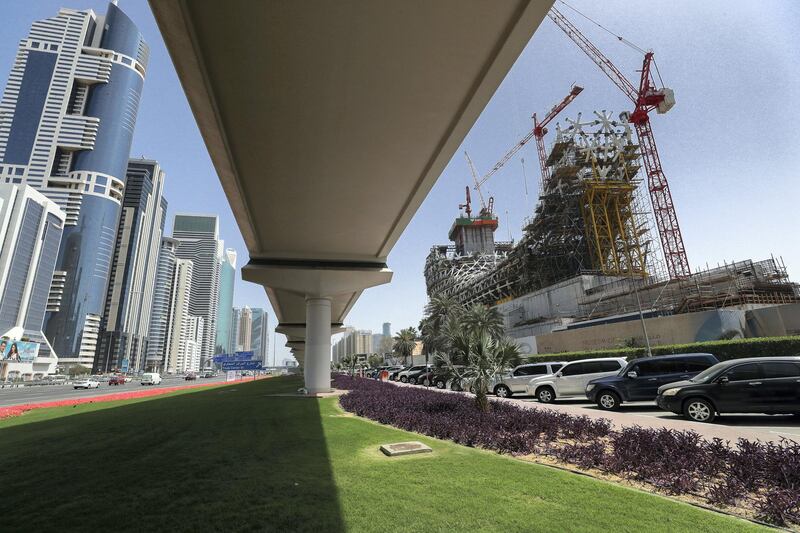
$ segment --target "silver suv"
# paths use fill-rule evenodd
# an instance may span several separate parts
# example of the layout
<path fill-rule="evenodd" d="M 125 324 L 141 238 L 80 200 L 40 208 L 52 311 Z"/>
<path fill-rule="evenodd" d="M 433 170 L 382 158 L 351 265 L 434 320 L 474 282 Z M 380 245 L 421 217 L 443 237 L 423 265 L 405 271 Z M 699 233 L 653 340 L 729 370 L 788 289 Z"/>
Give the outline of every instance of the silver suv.
<path fill-rule="evenodd" d="M 627 363 L 624 358 L 598 358 L 570 362 L 566 364 L 552 376 L 544 376 L 531 379 L 527 388 L 528 394 L 536 397 L 541 403 L 552 403 L 555 399 L 570 398 L 586 398 L 585 390 L 588 383 L 594 379 L 618 374 Z"/>
<path fill-rule="evenodd" d="M 496 377 L 492 388 L 492 392 L 499 397 L 510 397 L 514 394 L 526 394 L 528 383 L 534 378 L 553 374 L 566 364 L 565 362 L 543 362 L 537 363 L 524 364 L 516 367 L 506 375 Z"/>

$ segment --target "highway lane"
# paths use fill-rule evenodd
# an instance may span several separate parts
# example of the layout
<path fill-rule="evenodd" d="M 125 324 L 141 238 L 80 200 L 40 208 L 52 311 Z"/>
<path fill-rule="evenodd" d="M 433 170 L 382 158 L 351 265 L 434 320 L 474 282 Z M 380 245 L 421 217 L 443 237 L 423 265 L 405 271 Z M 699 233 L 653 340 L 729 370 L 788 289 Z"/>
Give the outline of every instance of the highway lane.
<path fill-rule="evenodd" d="M 112 386 L 105 382 L 101 382 L 99 388 L 85 390 L 81 389 L 75 390 L 72 385 L 50 385 L 0 389 L 0 407 L 5 407 L 22 404 L 55 401 L 69 399 L 99 396 L 112 393 L 150 389 L 159 389 L 178 386 L 188 386 L 200 384 L 217 383 L 225 382 L 226 376 L 222 374 L 213 378 L 202 378 L 186 382 L 183 377 L 165 377 L 159 385 L 149 386 L 144 386 L 135 380 L 119 386 Z"/>

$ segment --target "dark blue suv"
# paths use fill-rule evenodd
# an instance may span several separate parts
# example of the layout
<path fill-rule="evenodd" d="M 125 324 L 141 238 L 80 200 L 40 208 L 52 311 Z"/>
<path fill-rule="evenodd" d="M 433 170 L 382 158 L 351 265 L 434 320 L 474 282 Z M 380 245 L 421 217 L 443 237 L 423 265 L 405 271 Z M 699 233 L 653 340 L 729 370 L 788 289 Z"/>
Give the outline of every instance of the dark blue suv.
<path fill-rule="evenodd" d="M 705 353 L 695 353 L 648 357 L 632 360 L 615 376 L 599 378 L 588 382 L 585 392 L 590 401 L 595 402 L 602 410 L 616 410 L 623 402 L 655 400 L 660 386 L 676 381 L 687 380 L 719 362 L 715 356 Z"/>

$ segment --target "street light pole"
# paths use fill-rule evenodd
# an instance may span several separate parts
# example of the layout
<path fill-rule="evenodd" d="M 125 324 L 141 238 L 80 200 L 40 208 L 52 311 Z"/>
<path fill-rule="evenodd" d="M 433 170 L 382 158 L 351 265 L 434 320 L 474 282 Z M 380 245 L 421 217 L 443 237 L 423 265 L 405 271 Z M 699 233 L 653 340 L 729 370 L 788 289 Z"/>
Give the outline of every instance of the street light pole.
<path fill-rule="evenodd" d="M 636 297 L 639 315 L 644 336 L 646 342 L 647 354 L 648 357 L 652 357 L 652 352 L 648 334 L 647 331 L 645 320 L 644 318 L 637 286 L 636 282 L 634 282 L 634 290 Z"/>

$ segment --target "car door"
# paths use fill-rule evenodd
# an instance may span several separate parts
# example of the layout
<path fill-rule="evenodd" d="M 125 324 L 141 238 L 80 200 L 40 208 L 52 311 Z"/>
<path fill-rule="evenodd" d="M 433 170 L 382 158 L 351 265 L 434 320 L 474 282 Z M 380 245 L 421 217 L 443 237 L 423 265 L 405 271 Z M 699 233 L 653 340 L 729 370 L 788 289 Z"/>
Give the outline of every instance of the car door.
<path fill-rule="evenodd" d="M 754 413 L 763 412 L 763 380 L 764 376 L 761 364 L 757 363 L 743 363 L 734 366 L 721 375 L 710 391 L 712 399 L 719 413 Z M 727 378 L 727 382 L 719 381 L 723 378 Z"/>
<path fill-rule="evenodd" d="M 585 365 L 588 363 L 570 363 L 563 367 L 553 380 L 556 387 L 556 392 L 557 396 L 566 396 L 575 395 L 584 390 L 579 385 L 582 381 L 582 376 L 585 372 Z"/>
<path fill-rule="evenodd" d="M 653 360 L 648 361 L 642 361 L 638 363 L 626 373 L 624 382 L 628 396 L 631 401 L 640 401 L 654 398 L 657 392 L 657 379 L 659 362 Z M 631 377 L 631 372 L 635 373 L 635 377 Z M 652 390 L 652 397 L 650 394 Z"/>
<path fill-rule="evenodd" d="M 759 390 L 759 401 L 763 406 L 764 412 L 781 413 L 800 413 L 800 366 L 794 363 L 786 361 L 773 361 L 762 363 L 764 374 L 763 385 Z"/>
<path fill-rule="evenodd" d="M 612 376 L 618 374 L 624 365 L 616 360 L 602 360 L 600 361 L 592 361 L 585 363 L 585 373 L 581 376 L 580 387 L 577 394 L 584 395 L 586 387 L 591 380 L 603 377 Z"/>
<path fill-rule="evenodd" d="M 521 392 L 525 390 L 527 385 L 531 378 L 529 374 L 530 366 L 527 365 L 518 367 L 512 371 L 511 376 L 503 380 L 503 381 L 509 388 L 512 392 Z"/>
<path fill-rule="evenodd" d="M 531 379 L 550 374 L 549 373 L 548 368 L 546 364 L 534 364 L 536 365 L 531 365 L 521 368 L 520 370 L 524 369 L 524 374 L 517 378 L 515 378 L 515 382 L 512 388 L 513 391 L 517 393 L 523 393 L 527 392 L 527 387 Z"/>

